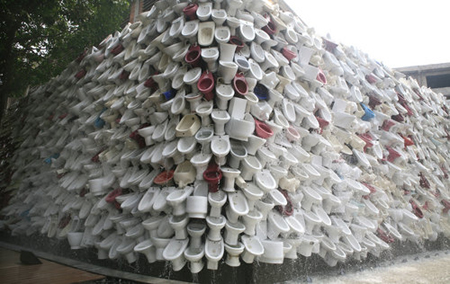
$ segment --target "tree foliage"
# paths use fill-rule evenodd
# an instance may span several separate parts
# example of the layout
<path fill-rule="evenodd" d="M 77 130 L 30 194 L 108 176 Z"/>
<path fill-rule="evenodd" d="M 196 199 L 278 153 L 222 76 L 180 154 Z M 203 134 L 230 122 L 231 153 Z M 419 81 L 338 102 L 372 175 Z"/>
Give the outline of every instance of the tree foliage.
<path fill-rule="evenodd" d="M 109 34 L 119 29 L 121 24 L 129 12 L 129 0 L 40 0 L 36 1 L 22 0 L 0 0 L 0 78 L 2 82 L 0 86 L 0 93 L 2 100 L 0 116 L 7 97 L 16 97 L 22 95 L 28 85 L 42 84 L 61 72 L 69 62 L 76 58 L 86 47 L 96 45 Z"/>

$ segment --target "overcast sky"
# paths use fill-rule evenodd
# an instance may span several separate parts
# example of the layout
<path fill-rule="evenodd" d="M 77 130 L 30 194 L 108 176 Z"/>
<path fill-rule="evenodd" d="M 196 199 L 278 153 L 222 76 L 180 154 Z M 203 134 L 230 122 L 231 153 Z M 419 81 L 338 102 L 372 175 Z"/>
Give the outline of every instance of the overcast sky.
<path fill-rule="evenodd" d="M 429 0 L 425 1 L 411 0 L 382 0 L 372 1 L 350 0 L 285 0 L 307 25 L 315 28 L 317 34 L 325 36 L 328 32 L 334 40 L 348 46 L 354 46 L 368 54 L 372 58 L 385 64 L 390 67 L 400 67 L 450 62 L 450 0 Z"/>

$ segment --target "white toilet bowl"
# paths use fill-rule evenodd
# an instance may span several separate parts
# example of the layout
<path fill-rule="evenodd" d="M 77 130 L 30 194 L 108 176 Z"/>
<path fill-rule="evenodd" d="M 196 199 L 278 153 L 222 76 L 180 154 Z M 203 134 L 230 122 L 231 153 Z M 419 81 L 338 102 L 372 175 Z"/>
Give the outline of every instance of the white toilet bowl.
<path fill-rule="evenodd" d="M 257 158 L 253 156 L 247 156 L 246 158 L 242 160 L 240 168 L 241 172 L 241 175 L 244 180 L 249 181 L 253 179 L 254 174 L 262 169 L 262 165 L 261 164 Z"/>
<path fill-rule="evenodd" d="M 226 208 L 226 214 L 228 221 L 232 223 L 236 223 L 237 222 L 239 217 L 248 214 L 249 210 L 247 199 L 242 191 L 238 191 L 236 192 L 228 193 L 228 199 L 229 203 L 227 207 Z"/>
<path fill-rule="evenodd" d="M 264 247 L 261 242 L 261 241 L 258 237 L 252 236 L 243 235 L 241 238 L 242 243 L 244 246 L 244 250 L 241 256 L 242 259 L 245 263 L 250 264 L 254 262 L 255 257 L 257 257 L 261 256 L 264 252 Z"/>
<path fill-rule="evenodd" d="M 255 203 L 263 197 L 264 193 L 255 183 L 251 182 L 246 184 L 248 185 L 244 187 L 243 186 L 242 190 L 247 199 L 249 208 L 250 211 L 254 210 L 255 204 Z"/>
<path fill-rule="evenodd" d="M 234 192 L 235 190 L 235 179 L 240 175 L 240 171 L 237 169 L 229 167 L 222 167 L 221 170 L 223 175 L 224 181 L 224 183 L 222 187 L 222 190 L 226 192 Z"/>
<path fill-rule="evenodd" d="M 228 164 L 231 168 L 238 169 L 242 160 L 247 157 L 247 150 L 245 146 L 238 142 L 236 143 L 231 143 L 230 156 L 228 160 Z"/>
<path fill-rule="evenodd" d="M 224 252 L 224 243 L 222 238 L 219 240 L 215 241 L 208 238 L 206 239 L 205 248 L 205 255 L 207 259 L 207 268 L 210 270 L 217 270 L 218 268 L 218 262 L 222 259 Z"/>
<path fill-rule="evenodd" d="M 184 256 L 187 261 L 189 261 L 189 268 L 191 272 L 191 273 L 196 274 L 200 272 L 203 269 L 204 265 L 203 258 L 205 254 L 205 248 L 203 244 L 202 246 L 195 250 L 190 247 L 187 248 L 184 252 Z"/>
<path fill-rule="evenodd" d="M 193 187 L 189 186 L 187 186 L 182 189 L 177 189 L 175 190 L 166 197 L 166 202 L 167 200 L 168 205 L 172 207 L 172 214 L 176 216 L 180 216 L 186 213 L 186 201 L 187 197 L 191 195 L 193 191 Z"/>
<path fill-rule="evenodd" d="M 254 175 L 256 184 L 260 189 L 267 193 L 277 188 L 277 183 L 269 170 L 261 170 Z"/>
<path fill-rule="evenodd" d="M 230 119 L 231 118 L 227 111 L 225 110 L 214 109 L 211 114 L 211 117 L 214 123 L 214 126 L 215 134 L 219 136 L 225 135 L 224 125 L 225 127 L 225 125 Z"/>
<path fill-rule="evenodd" d="M 141 253 L 145 255 L 149 263 L 153 263 L 156 262 L 156 248 L 150 238 L 139 243 L 134 247 L 134 251 L 138 253 Z"/>
<path fill-rule="evenodd" d="M 230 151 L 231 147 L 230 145 L 229 136 L 225 135 L 220 137 L 218 136 L 214 136 L 211 142 L 211 149 L 215 157 L 216 157 L 216 161 L 218 165 L 224 165 L 226 162 L 226 157 Z"/>
<path fill-rule="evenodd" d="M 236 267 L 240 266 L 239 255 L 243 252 L 245 247 L 244 246 L 241 242 L 239 242 L 235 245 L 231 245 L 227 243 L 224 244 L 225 249 L 227 253 L 227 256 L 225 262 L 228 265 L 232 267 Z"/>
<path fill-rule="evenodd" d="M 172 265 L 172 269 L 175 271 L 179 271 L 183 268 L 186 263 L 186 260 L 184 256 L 184 252 L 187 248 L 189 242 L 188 238 L 181 240 L 175 239 L 177 238 L 172 238 L 164 249 L 162 255 L 164 259 L 164 260 L 171 261 Z"/>
<path fill-rule="evenodd" d="M 239 236 L 245 229 L 245 225 L 240 222 L 236 222 L 232 223 L 228 221 L 227 221 L 225 226 L 224 241 L 226 244 L 233 245 L 238 245 L 238 242 Z"/>
<path fill-rule="evenodd" d="M 196 153 L 190 160 L 191 164 L 196 168 L 196 180 L 203 180 L 203 173 L 207 168 L 210 161 L 212 157 L 212 154 L 200 153 Z"/>
<path fill-rule="evenodd" d="M 186 239 L 188 236 L 186 227 L 189 222 L 189 216 L 186 214 L 182 215 L 173 215 L 169 217 L 169 224 L 175 232 L 175 239 L 180 240 Z"/>
<path fill-rule="evenodd" d="M 234 90 L 232 86 L 228 84 L 219 84 L 216 88 L 216 99 L 217 107 L 221 110 L 227 110 L 228 106 L 228 101 L 232 99 L 234 95 Z"/>
<path fill-rule="evenodd" d="M 220 217 L 214 217 L 210 216 L 206 217 L 206 220 L 209 230 L 207 237 L 207 239 L 214 241 L 218 241 L 222 240 L 221 229 L 225 226 L 227 221 L 225 217 L 222 215 L 218 216 Z"/>
<path fill-rule="evenodd" d="M 272 240 L 276 240 L 280 234 L 281 233 L 287 233 L 291 230 L 288 224 L 282 216 L 278 212 L 272 211 L 270 212 L 269 212 L 267 220 L 268 220 L 267 233 L 268 238 Z"/>
<path fill-rule="evenodd" d="M 218 218 L 221 216 L 222 205 L 223 206 L 227 200 L 227 193 L 220 190 L 216 192 L 212 192 L 208 193 L 208 201 L 211 207 L 209 216 L 213 217 Z"/>

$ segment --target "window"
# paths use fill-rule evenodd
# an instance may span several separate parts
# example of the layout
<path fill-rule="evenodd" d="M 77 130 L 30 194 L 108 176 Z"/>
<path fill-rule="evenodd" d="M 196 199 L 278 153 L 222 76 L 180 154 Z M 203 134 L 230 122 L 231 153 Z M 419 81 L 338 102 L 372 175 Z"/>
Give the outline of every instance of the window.
<path fill-rule="evenodd" d="M 439 75 L 434 75 L 426 76 L 427 84 L 428 87 L 433 88 L 441 88 L 450 87 L 450 74 L 441 74 Z"/>

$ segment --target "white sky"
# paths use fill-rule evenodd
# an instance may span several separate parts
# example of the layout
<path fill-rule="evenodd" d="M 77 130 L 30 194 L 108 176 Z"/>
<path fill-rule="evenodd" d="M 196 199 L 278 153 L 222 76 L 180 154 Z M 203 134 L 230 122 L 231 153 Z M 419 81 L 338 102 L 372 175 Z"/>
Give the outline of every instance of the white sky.
<path fill-rule="evenodd" d="M 284 0 L 309 27 L 314 27 L 318 35 L 325 36 L 328 32 L 334 40 L 348 46 L 354 46 L 366 53 L 372 58 L 385 64 L 391 68 L 450 62 L 450 0 L 374 0 L 370 1 L 356 0 Z"/>

